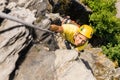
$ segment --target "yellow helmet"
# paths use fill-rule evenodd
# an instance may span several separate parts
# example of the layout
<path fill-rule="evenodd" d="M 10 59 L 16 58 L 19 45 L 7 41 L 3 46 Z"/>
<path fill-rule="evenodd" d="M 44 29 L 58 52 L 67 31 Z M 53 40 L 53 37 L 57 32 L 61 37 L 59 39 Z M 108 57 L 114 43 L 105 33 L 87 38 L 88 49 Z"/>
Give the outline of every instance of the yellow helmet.
<path fill-rule="evenodd" d="M 90 26 L 86 25 L 82 25 L 79 30 L 80 33 L 90 39 L 92 37 L 93 33 L 93 28 Z"/>

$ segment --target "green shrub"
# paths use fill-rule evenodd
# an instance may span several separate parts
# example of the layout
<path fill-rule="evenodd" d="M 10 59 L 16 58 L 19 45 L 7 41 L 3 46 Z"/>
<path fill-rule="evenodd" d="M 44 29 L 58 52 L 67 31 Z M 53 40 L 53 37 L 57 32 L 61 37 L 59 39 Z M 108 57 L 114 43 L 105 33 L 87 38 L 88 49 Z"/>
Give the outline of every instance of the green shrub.
<path fill-rule="evenodd" d="M 110 44 L 106 45 L 108 46 L 102 46 L 102 48 L 104 52 L 108 57 L 114 61 L 117 61 L 119 64 L 120 66 L 120 44 L 114 46 L 114 47 Z"/>
<path fill-rule="evenodd" d="M 116 0 L 83 0 L 83 3 L 90 7 L 91 8 L 93 12 L 90 16 L 90 25 L 92 25 L 94 27 L 95 31 L 94 35 L 97 36 L 98 36 L 102 39 L 104 39 L 104 43 L 101 44 L 101 48 L 102 47 L 104 52 L 109 58 L 113 60 L 117 60 L 119 63 L 120 65 L 120 19 L 117 19 L 115 15 L 116 15 L 116 11 L 115 4 Z"/>

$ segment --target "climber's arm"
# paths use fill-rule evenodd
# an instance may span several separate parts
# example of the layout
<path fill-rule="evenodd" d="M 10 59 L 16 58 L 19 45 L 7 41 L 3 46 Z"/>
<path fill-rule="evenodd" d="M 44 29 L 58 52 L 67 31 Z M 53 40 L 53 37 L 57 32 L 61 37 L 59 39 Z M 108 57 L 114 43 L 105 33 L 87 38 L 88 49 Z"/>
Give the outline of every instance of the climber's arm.
<path fill-rule="evenodd" d="M 58 25 L 53 24 L 50 26 L 50 30 L 56 32 L 62 33 L 63 31 L 63 27 L 62 26 L 58 26 Z"/>

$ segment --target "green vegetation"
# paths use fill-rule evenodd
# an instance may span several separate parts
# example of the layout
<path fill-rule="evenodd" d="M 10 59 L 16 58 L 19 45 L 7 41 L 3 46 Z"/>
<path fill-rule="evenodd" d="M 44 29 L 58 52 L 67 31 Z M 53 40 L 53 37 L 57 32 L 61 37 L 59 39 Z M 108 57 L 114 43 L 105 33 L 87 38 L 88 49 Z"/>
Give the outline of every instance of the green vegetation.
<path fill-rule="evenodd" d="M 83 3 L 90 7 L 93 12 L 92 13 L 90 16 L 90 25 L 92 25 L 94 27 L 95 31 L 94 36 L 96 36 L 100 38 L 103 42 L 99 46 L 103 48 L 104 53 L 111 59 L 115 61 L 118 61 L 120 67 L 120 19 L 117 19 L 115 15 L 116 15 L 116 11 L 115 4 L 116 0 L 83 0 Z"/>

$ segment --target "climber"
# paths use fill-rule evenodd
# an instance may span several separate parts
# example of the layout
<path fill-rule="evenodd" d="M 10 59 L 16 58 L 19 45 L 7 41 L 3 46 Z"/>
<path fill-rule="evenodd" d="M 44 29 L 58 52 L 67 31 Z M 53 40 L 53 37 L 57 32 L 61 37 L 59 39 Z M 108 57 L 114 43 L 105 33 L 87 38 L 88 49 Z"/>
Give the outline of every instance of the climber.
<path fill-rule="evenodd" d="M 60 26 L 55 24 L 51 24 L 50 29 L 52 31 L 61 33 L 67 42 L 68 42 L 75 47 L 76 50 L 79 51 L 83 50 L 86 45 L 88 44 L 88 40 L 92 37 L 93 33 L 93 28 L 91 26 L 87 25 L 83 25 L 81 26 L 76 23 L 76 22 L 69 19 L 64 19 L 62 22 L 62 24 Z"/>

